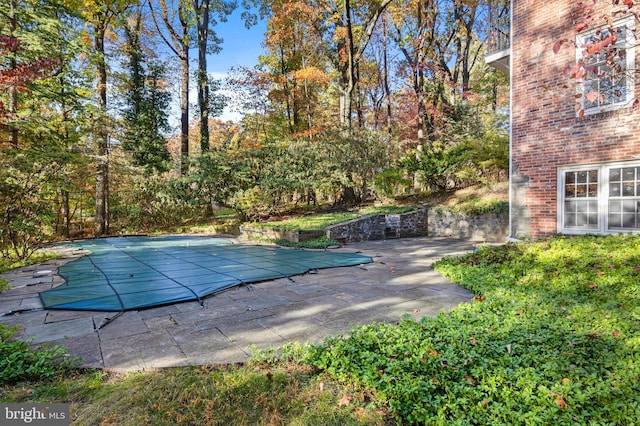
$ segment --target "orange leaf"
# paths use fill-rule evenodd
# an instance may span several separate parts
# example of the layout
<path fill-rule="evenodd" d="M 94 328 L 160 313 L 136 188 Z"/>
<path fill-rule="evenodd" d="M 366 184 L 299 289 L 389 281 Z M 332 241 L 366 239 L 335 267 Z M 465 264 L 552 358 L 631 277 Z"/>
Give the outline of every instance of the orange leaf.
<path fill-rule="evenodd" d="M 592 103 L 596 101 L 599 95 L 599 93 L 597 92 L 590 92 L 585 96 L 587 96 L 587 100 Z"/>
<path fill-rule="evenodd" d="M 553 51 L 556 55 L 557 54 L 562 46 L 564 42 L 564 40 L 560 40 L 555 43 L 554 42 Z"/>

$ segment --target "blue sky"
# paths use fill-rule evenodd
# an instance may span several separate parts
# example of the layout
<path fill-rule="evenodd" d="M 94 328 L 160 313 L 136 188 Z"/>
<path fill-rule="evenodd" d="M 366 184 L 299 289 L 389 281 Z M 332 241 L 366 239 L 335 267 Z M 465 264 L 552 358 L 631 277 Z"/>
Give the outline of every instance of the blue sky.
<path fill-rule="evenodd" d="M 208 61 L 208 71 L 212 78 L 223 79 L 231 68 L 237 66 L 242 66 L 251 68 L 257 64 L 259 55 L 263 54 L 262 42 L 264 33 L 266 30 L 266 21 L 259 21 L 257 25 L 247 29 L 241 17 L 242 10 L 238 8 L 229 18 L 227 22 L 219 23 L 215 28 L 216 34 L 224 39 L 222 46 L 222 51 L 218 54 L 209 56 Z M 226 110 L 220 118 L 224 120 L 236 120 L 241 117 L 237 114 L 232 113 L 228 110 Z"/>
<path fill-rule="evenodd" d="M 247 29 L 241 17 L 242 10 L 236 10 L 229 18 L 227 22 L 220 23 L 214 28 L 218 36 L 223 38 L 222 51 L 216 55 L 211 55 L 208 63 L 208 67 L 211 72 L 215 72 L 226 73 L 230 67 L 238 65 L 252 67 L 257 63 L 258 58 L 263 52 L 262 43 L 263 35 L 266 30 L 266 21 L 259 21 L 257 25 Z"/>

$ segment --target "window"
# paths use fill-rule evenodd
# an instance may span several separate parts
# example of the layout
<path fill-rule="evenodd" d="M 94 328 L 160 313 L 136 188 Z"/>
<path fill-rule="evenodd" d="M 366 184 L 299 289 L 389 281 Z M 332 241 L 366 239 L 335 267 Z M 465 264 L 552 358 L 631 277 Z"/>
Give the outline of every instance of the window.
<path fill-rule="evenodd" d="M 565 182 L 564 221 L 564 226 L 572 228 L 591 228 L 595 229 L 598 225 L 598 170 L 581 170 L 579 171 L 571 171 L 565 172 Z"/>
<path fill-rule="evenodd" d="M 608 212 L 608 221 L 609 229 L 635 229 L 640 230 L 640 167 L 621 167 L 609 169 L 609 189 Z"/>
<path fill-rule="evenodd" d="M 632 102 L 634 97 L 634 87 L 632 75 L 635 65 L 634 37 L 633 33 L 635 21 L 631 16 L 615 23 L 609 28 L 601 28 L 577 35 L 577 57 L 582 66 L 584 73 L 578 84 L 577 93 L 580 99 L 582 112 L 586 114 L 593 114 L 629 106 Z M 605 46 L 598 49 L 598 45 Z M 594 52 L 589 52 L 592 47 Z"/>
<path fill-rule="evenodd" d="M 559 170 L 558 177 L 559 189 L 558 228 L 559 232 L 572 233 L 640 232 L 640 163 L 617 164 L 593 165 L 581 168 L 564 168 Z"/>

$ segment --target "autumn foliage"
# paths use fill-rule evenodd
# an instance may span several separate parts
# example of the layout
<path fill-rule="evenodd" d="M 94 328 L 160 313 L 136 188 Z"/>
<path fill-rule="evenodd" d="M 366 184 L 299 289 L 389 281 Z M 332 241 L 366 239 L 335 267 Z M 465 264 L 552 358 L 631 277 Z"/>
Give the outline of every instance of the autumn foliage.
<path fill-rule="evenodd" d="M 60 62 L 51 58 L 40 58 L 30 62 L 19 62 L 15 59 L 19 54 L 22 49 L 22 42 L 17 38 L 0 34 L 0 57 L 2 60 L 0 71 L 0 88 L 4 89 L 13 88 L 19 91 L 27 91 L 29 86 L 33 81 L 43 79 L 48 77 Z M 14 119 L 16 116 L 7 110 L 1 98 L 0 100 L 0 126 L 5 125 L 7 120 Z"/>

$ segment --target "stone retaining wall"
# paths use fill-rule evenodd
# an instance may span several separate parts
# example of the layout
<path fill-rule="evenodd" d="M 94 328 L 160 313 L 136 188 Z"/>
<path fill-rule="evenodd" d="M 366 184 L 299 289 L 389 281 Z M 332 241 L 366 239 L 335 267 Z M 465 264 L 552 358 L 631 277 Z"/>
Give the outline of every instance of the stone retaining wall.
<path fill-rule="evenodd" d="M 508 235 L 508 213 L 490 213 L 470 216 L 445 210 L 428 210 L 428 236 L 447 237 L 470 240 L 501 243 L 505 242 Z"/>
<path fill-rule="evenodd" d="M 330 226 L 325 229 L 327 237 L 343 242 L 352 242 L 421 236 L 427 235 L 427 217 L 426 210 L 423 209 L 415 211 L 401 214 L 376 214 L 366 216 L 346 222 Z"/>
<path fill-rule="evenodd" d="M 432 210 L 421 209 L 416 211 L 400 214 L 375 214 L 362 217 L 328 227 L 324 230 L 302 231 L 275 229 L 261 229 L 241 227 L 241 233 L 248 237 L 256 237 L 273 240 L 284 239 L 294 242 L 304 241 L 324 236 L 345 243 L 364 241 L 421 236 L 448 237 L 476 241 L 496 242 L 500 243 L 505 242 L 508 235 L 508 213 L 497 214 L 493 213 L 470 216 L 442 209 Z"/>

